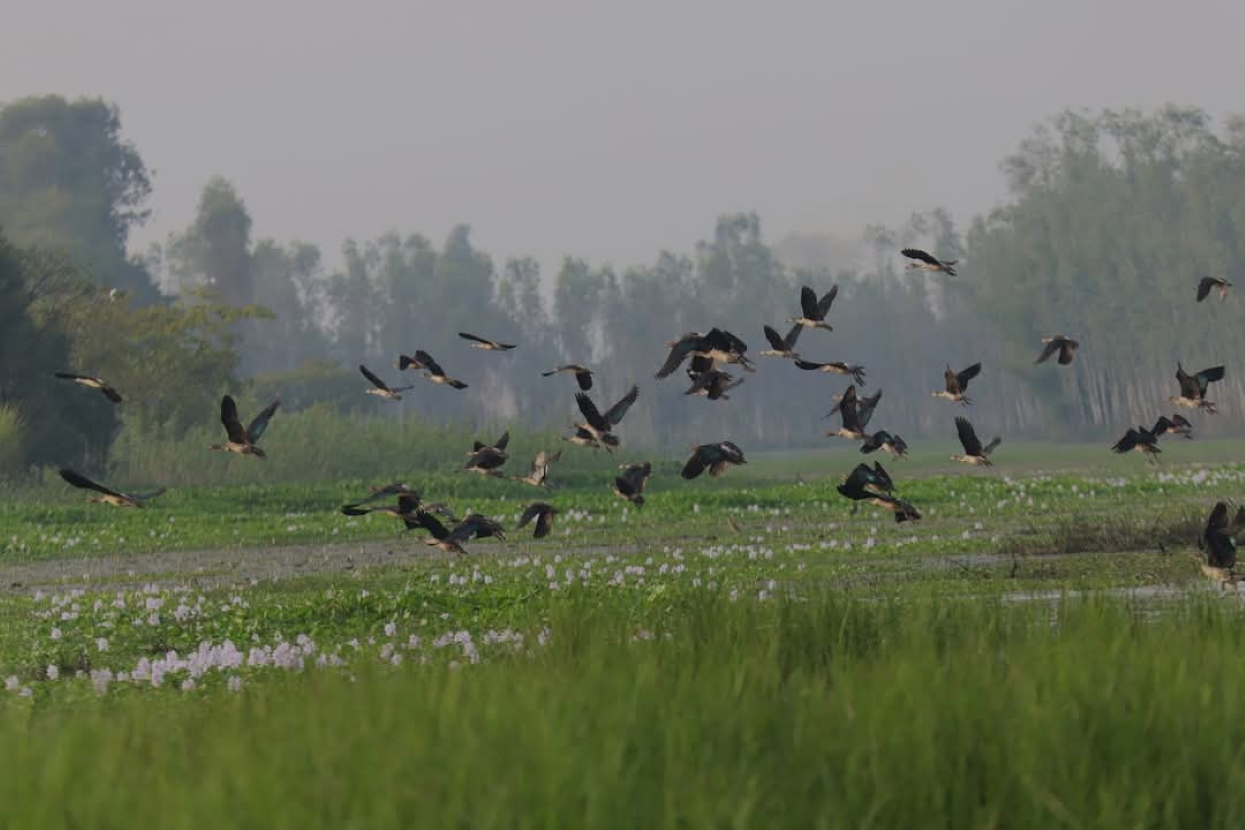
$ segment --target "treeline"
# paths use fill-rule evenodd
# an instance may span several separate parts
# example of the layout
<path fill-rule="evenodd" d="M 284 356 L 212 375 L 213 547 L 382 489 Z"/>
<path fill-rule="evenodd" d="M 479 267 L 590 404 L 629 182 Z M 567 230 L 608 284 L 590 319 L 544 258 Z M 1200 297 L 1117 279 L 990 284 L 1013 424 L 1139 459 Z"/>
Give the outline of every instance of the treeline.
<path fill-rule="evenodd" d="M 1011 197 L 960 232 L 942 208 L 915 214 L 903 228 L 871 227 L 849 244 L 804 236 L 767 244 L 755 213 L 726 215 L 689 252 L 660 251 L 649 265 L 617 269 L 569 257 L 549 276 L 531 258 L 494 262 L 461 224 L 439 243 L 415 233 L 344 242 L 341 268 L 328 270 L 314 245 L 253 238 L 246 202 L 223 177 L 207 182 L 190 226 L 138 257 L 125 254 L 129 231 L 142 221 L 151 181 L 136 149 L 121 138 L 119 112 L 101 100 L 24 99 L 0 108 L 0 225 L 8 235 L 0 262 L 0 345 L 0 449 L 6 432 L 23 437 L 12 468 L 68 460 L 100 464 L 119 435 L 126 453 L 148 441 L 180 442 L 192 427 L 214 423 L 217 396 L 227 388 L 257 401 L 280 395 L 288 413 L 315 407 L 349 418 L 382 417 L 433 428 L 521 423 L 542 431 L 563 428 L 575 413 L 570 379 L 538 374 L 563 362 L 587 363 L 598 371 L 593 396 L 605 406 L 638 381 L 643 402 L 629 413 L 622 433 L 635 446 L 668 447 L 727 437 L 756 448 L 824 445 L 825 413 L 847 380 L 798 370 L 790 362 L 765 357 L 725 403 L 685 397 L 685 377 L 652 380 L 670 342 L 685 331 L 724 327 L 745 338 L 754 354 L 767 347 L 761 325 L 787 331 L 801 284 L 841 290 L 830 316 L 834 332 L 805 331 L 797 348 L 808 360 L 857 362 L 867 366 L 869 388 L 886 390 L 874 423 L 914 438 L 948 432 L 952 412 L 931 397 L 948 362 L 957 369 L 980 359 L 987 368 L 974 387 L 974 419 L 988 433 L 1101 439 L 1130 423 L 1150 422 L 1167 407 L 1177 359 L 1193 370 L 1224 361 L 1229 377 L 1213 391 L 1222 415 L 1205 420 L 1205 435 L 1241 427 L 1245 389 L 1230 360 L 1240 347 L 1227 305 L 1193 303 L 1193 287 L 1203 272 L 1231 276 L 1245 239 L 1245 121 L 1233 119 L 1217 133 L 1198 109 L 1060 114 L 1041 126 L 1002 164 Z M 99 401 L 66 408 L 66 390 L 45 380 L 58 367 L 99 373 L 133 396 L 116 410 Z M 396 371 L 396 357 L 426 349 L 470 387 L 459 393 Z M 961 261 L 957 279 L 906 274 L 898 250 L 912 244 Z M 1041 336 L 1060 331 L 1082 340 L 1081 354 L 1069 369 L 1032 365 Z M 358 363 L 414 388 L 395 406 L 364 396 Z M 513 353 L 486 353 L 467 347 L 460 330 L 521 344 Z"/>

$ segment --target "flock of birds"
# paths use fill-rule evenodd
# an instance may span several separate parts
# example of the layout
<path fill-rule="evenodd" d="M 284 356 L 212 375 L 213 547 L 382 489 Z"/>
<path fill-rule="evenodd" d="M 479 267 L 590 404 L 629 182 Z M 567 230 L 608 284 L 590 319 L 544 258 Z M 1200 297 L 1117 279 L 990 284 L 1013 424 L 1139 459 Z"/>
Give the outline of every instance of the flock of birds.
<path fill-rule="evenodd" d="M 800 289 L 800 315 L 787 318 L 792 327 L 783 335 L 767 324 L 762 328 L 770 347 L 759 355 L 792 360 L 800 370 L 844 375 L 852 380 L 826 417 L 838 414 L 842 426 L 825 435 L 861 442 L 860 453 L 869 454 L 879 450 L 903 459 L 909 446 L 899 434 L 886 430 L 866 430 L 883 393 L 860 397 L 856 388 L 866 384 L 866 367 L 841 361 L 816 362 L 803 359 L 795 347 L 805 329 L 834 330 L 827 318 L 839 291 L 836 284 L 820 296 L 808 285 Z M 377 512 L 402 519 L 408 529 L 428 531 L 427 544 L 457 554 L 465 554 L 464 542 L 491 536 L 505 539 L 505 527 L 493 519 L 471 512 L 459 520 L 444 503 L 424 503 L 419 493 L 402 483 L 375 488 L 366 498 L 340 507 L 350 517 Z M 756 372 L 745 342 L 731 332 L 715 327 L 706 333 L 690 332 L 667 344 L 670 353 L 655 375 L 659 381 L 675 373 L 685 363 L 691 385 L 684 394 L 705 396 L 710 400 L 729 400 L 728 392 L 745 381 L 725 369 L 734 365 L 746 372 Z M 569 426 L 573 433 L 562 440 L 581 447 L 612 452 L 622 444 L 614 431 L 640 396 L 635 384 L 603 412 L 590 395 L 595 372 L 580 364 L 566 364 L 542 373 L 544 377 L 571 373 L 579 389 L 574 398 L 582 418 Z M 917 508 L 895 494 L 895 481 L 877 460 L 871 466 L 860 462 L 836 487 L 842 496 L 854 502 L 853 513 L 862 501 L 891 512 L 896 522 L 921 520 Z M 1245 506 L 1229 521 L 1227 503 L 1217 503 L 1200 542 L 1207 555 L 1207 573 L 1231 575 L 1235 560 L 1235 538 L 1245 531 Z M 208 448 L 265 459 L 258 443 L 281 402 L 275 399 L 244 426 L 233 397 L 224 395 L 219 414 L 228 439 Z M 1157 464 L 1159 436 L 1172 435 L 1192 438 L 1192 424 L 1179 414 L 1160 416 L 1152 428 L 1132 427 L 1111 448 L 1118 453 L 1138 451 Z M 730 466 L 746 464 L 744 452 L 730 440 L 697 445 L 681 470 L 683 479 L 723 475 Z M 1224 378 L 1224 366 L 1214 366 L 1191 375 L 1178 362 L 1176 378 L 1181 392 L 1168 399 L 1178 406 L 1215 414 L 1215 404 L 1206 398 L 1209 385 Z M 953 419 L 963 454 L 951 455 L 951 460 L 974 466 L 993 467 L 991 455 L 1003 440 L 998 436 L 983 444 L 970 420 L 961 414 Z M 462 470 L 490 477 L 506 477 L 502 469 L 508 459 L 508 430 L 493 445 L 475 441 Z M 98 493 L 88 501 L 138 508 L 165 491 L 129 495 L 99 484 L 66 467 L 59 472 L 68 484 Z M 638 508 L 644 506 L 644 490 L 653 469 L 650 462 L 622 464 L 610 487 L 615 494 Z M 418 349 L 413 356 L 398 355 L 398 371 L 422 371 L 426 380 L 461 391 L 469 385 L 447 373 L 430 353 Z M 972 403 L 967 387 L 983 370 L 978 361 L 958 371 L 946 366 L 942 387 L 931 395 L 968 408 Z M 1054 356 L 1059 366 L 1071 365 L 1081 344 L 1062 333 L 1042 338 L 1042 348 L 1034 362 L 1041 365 Z M 534 538 L 548 536 L 558 509 L 545 501 L 533 501 L 524 509 L 515 530 L 534 522 Z M 538 451 L 527 474 L 509 478 L 541 489 L 550 490 L 549 471 L 562 452 Z M 904 248 L 908 268 L 954 276 L 956 260 L 941 260 L 918 248 Z M 365 365 L 358 368 L 371 385 L 366 392 L 396 402 L 413 385 L 391 386 Z M 56 372 L 56 376 L 99 390 L 116 405 L 123 396 L 97 376 Z M 1195 296 L 1200 303 L 1216 288 L 1223 301 L 1232 282 L 1209 276 L 1200 279 Z M 518 346 L 460 331 L 473 348 L 504 353 Z"/>

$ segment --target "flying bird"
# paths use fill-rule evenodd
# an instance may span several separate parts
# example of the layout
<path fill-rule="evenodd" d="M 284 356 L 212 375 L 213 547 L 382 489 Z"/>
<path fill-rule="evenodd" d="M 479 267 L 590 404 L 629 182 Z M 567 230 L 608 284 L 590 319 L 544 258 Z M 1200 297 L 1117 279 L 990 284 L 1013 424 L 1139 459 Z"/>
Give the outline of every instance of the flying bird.
<path fill-rule="evenodd" d="M 102 392 L 112 403 L 117 404 L 121 403 L 123 399 L 117 390 L 98 377 L 61 372 L 56 372 L 55 377 L 62 379 L 67 379 L 86 387 L 96 389 Z"/>
<path fill-rule="evenodd" d="M 621 475 L 615 477 L 612 487 L 613 492 L 621 498 L 628 500 L 638 508 L 644 507 L 645 499 L 643 493 L 647 481 L 651 473 L 651 462 L 624 464 L 619 466 L 623 471 Z"/>
<path fill-rule="evenodd" d="M 419 498 L 417 492 L 404 483 L 397 482 L 373 488 L 369 496 L 343 506 L 343 512 L 348 508 L 360 507 L 364 505 L 389 496 L 398 495 L 414 495 L 417 503 Z"/>
<path fill-rule="evenodd" d="M 1180 435 L 1187 439 L 1193 439 L 1192 424 L 1177 412 L 1170 420 L 1165 416 L 1160 416 L 1154 427 L 1149 431 L 1157 437 L 1165 435 Z"/>
<path fill-rule="evenodd" d="M 375 494 L 362 502 L 342 506 L 339 511 L 346 516 L 360 516 L 372 513 L 377 513 L 405 519 L 421 508 L 421 500 L 418 494 L 413 492 L 403 492 L 398 494 L 396 505 L 363 506 L 368 502 L 380 496 Z"/>
<path fill-rule="evenodd" d="M 558 367 L 552 370 L 541 373 L 543 377 L 548 377 L 558 373 L 567 372 L 573 373 L 576 381 L 582 391 L 588 391 L 592 388 L 593 382 L 593 371 L 585 367 L 575 364 L 566 364 Z"/>
<path fill-rule="evenodd" d="M 516 526 L 516 530 L 521 529 L 534 519 L 536 520 L 533 534 L 534 538 L 539 539 L 548 536 L 552 528 L 552 519 L 559 511 L 551 505 L 543 502 L 532 502 L 524 510 Z"/>
<path fill-rule="evenodd" d="M 772 356 L 793 359 L 799 358 L 799 354 L 793 350 L 804 327 L 801 323 L 795 323 L 785 337 L 780 336 L 776 330 L 767 324 L 763 328 L 765 336 L 772 348 L 758 352 L 762 356 Z"/>
<path fill-rule="evenodd" d="M 1197 290 L 1197 301 L 1201 302 L 1207 298 L 1212 288 L 1218 288 L 1221 301 L 1226 300 L 1227 290 L 1233 284 L 1225 279 L 1205 276 L 1200 279 Z"/>
<path fill-rule="evenodd" d="M 224 395 L 221 402 L 221 421 L 226 431 L 228 440 L 225 444 L 209 444 L 210 449 L 266 458 L 265 452 L 256 445 L 258 441 L 266 429 L 271 418 L 281 403 L 278 398 L 265 407 L 244 429 L 239 419 L 236 403 L 230 395 Z"/>
<path fill-rule="evenodd" d="M 619 446 L 619 440 L 611 431 L 613 427 L 618 425 L 638 397 L 638 386 L 633 385 L 629 391 L 602 415 L 589 396 L 583 392 L 576 393 L 575 399 L 586 422 L 573 424 L 578 429 L 582 429 L 608 449 Z"/>
<path fill-rule="evenodd" d="M 472 341 L 472 348 L 487 350 L 504 351 L 516 348 L 516 344 L 511 344 L 503 343 L 485 338 L 472 334 L 464 332 L 458 332 L 459 337 Z"/>
<path fill-rule="evenodd" d="M 964 416 L 956 416 L 955 421 L 959 440 L 964 450 L 964 455 L 952 455 L 949 459 L 971 465 L 988 466 L 993 466 L 988 455 L 1001 443 L 1001 437 L 994 437 L 990 443 L 984 446 L 978 438 L 971 423 Z"/>
<path fill-rule="evenodd" d="M 359 368 L 364 377 L 372 383 L 375 388 L 365 390 L 368 394 L 372 394 L 387 400 L 398 401 L 402 399 L 400 392 L 413 388 L 412 386 L 395 387 L 391 388 L 387 384 L 364 365 L 360 364 Z"/>
<path fill-rule="evenodd" d="M 918 261 L 906 263 L 909 270 L 914 268 L 934 272 L 941 272 L 955 277 L 957 273 L 953 267 L 959 260 L 941 261 L 923 250 L 914 248 L 905 248 L 901 252 L 905 257 Z"/>
<path fill-rule="evenodd" d="M 865 366 L 854 364 L 849 364 L 841 361 L 827 362 L 813 362 L 801 359 L 795 359 L 795 364 L 797 368 L 808 371 L 814 371 L 847 375 L 851 376 L 855 382 L 861 385 L 865 385 Z"/>
<path fill-rule="evenodd" d="M 932 392 L 932 396 L 941 398 L 967 406 L 973 403 L 966 393 L 969 382 L 981 372 L 982 364 L 978 362 L 956 373 L 947 365 L 944 375 L 945 386 L 944 390 Z"/>
<path fill-rule="evenodd" d="M 1178 361 L 1178 370 L 1176 376 L 1181 392 L 1180 396 L 1170 396 L 1167 400 L 1183 407 L 1206 410 L 1210 414 L 1217 414 L 1217 409 L 1213 402 L 1206 400 L 1206 395 L 1209 384 L 1223 379 L 1225 371 L 1222 365 L 1205 369 L 1192 376 L 1186 373 Z"/>
<path fill-rule="evenodd" d="M 801 286 L 801 302 L 802 316 L 789 318 L 789 321 L 803 328 L 821 328 L 827 330 L 832 330 L 832 326 L 825 321 L 825 317 L 838 293 L 838 287 L 836 283 L 826 294 L 818 298 L 814 290 L 808 286 Z"/>
<path fill-rule="evenodd" d="M 512 476 L 512 479 L 534 486 L 546 489 L 551 489 L 548 479 L 550 466 L 560 460 L 561 451 L 551 454 L 540 450 L 531 464 L 530 472 L 525 476 Z"/>
<path fill-rule="evenodd" d="M 712 477 L 722 476 L 730 465 L 747 464 L 742 450 L 731 441 L 697 445 L 681 472 L 682 477 L 689 480 L 697 478 L 707 469 Z"/>
<path fill-rule="evenodd" d="M 1076 351 L 1079 347 L 1079 342 L 1071 339 L 1062 334 L 1057 334 L 1050 337 L 1042 338 L 1044 349 L 1034 363 L 1040 364 L 1046 361 L 1057 351 L 1059 355 L 1057 361 L 1059 365 L 1068 365 L 1073 361 Z"/>
<path fill-rule="evenodd" d="M 921 520 L 921 514 L 913 505 L 890 494 L 894 487 L 893 482 L 881 465 L 875 462 L 873 467 L 863 463 L 858 464 L 848 476 L 836 488 L 839 493 L 853 502 L 866 501 L 891 512 L 896 523 Z M 853 513 L 857 511 L 857 506 L 853 506 Z"/>
<path fill-rule="evenodd" d="M 485 476 L 500 477 L 505 474 L 500 469 L 508 459 L 508 455 L 504 448 L 509 436 L 507 431 L 498 445 L 485 445 L 477 441 L 464 467 L 463 471 L 478 473 Z"/>
<path fill-rule="evenodd" d="M 425 544 L 437 547 L 444 551 L 464 555 L 468 552 L 461 545 L 473 538 L 484 538 L 492 535 L 501 540 L 505 539 L 504 529 L 499 523 L 480 514 L 470 513 L 451 530 L 447 530 L 445 526 L 431 514 L 421 511 L 413 516 L 414 522 L 412 529 L 419 527 L 429 531 L 432 537 L 425 540 Z"/>
<path fill-rule="evenodd" d="M 745 371 L 754 372 L 756 368 L 746 356 L 747 346 L 741 339 L 727 331 L 715 327 L 706 334 L 698 332 L 686 332 L 679 340 L 668 343 L 670 351 L 665 362 L 654 376 L 659 379 L 667 377 L 680 367 L 688 357 L 692 358 L 691 369 L 698 373 L 709 370 L 716 363 L 740 365 Z"/>
<path fill-rule="evenodd" d="M 417 350 L 413 359 L 404 355 L 400 356 L 398 365 L 401 370 L 410 369 L 426 369 L 424 377 L 437 384 L 446 385 L 459 390 L 467 388 L 467 384 L 446 374 L 442 368 L 428 352 L 421 350 Z"/>
<path fill-rule="evenodd" d="M 743 378 L 735 379 L 727 372 L 716 369 L 710 369 L 697 373 L 689 368 L 687 373 L 693 384 L 684 394 L 705 396 L 710 400 L 729 400 L 730 395 L 725 394 L 731 389 L 738 386 L 744 382 Z"/>
<path fill-rule="evenodd" d="M 142 494 L 127 494 L 108 488 L 89 479 L 71 469 L 61 468 L 58 473 L 66 482 L 76 488 L 92 490 L 102 495 L 88 499 L 88 503 L 105 503 L 113 506 L 143 508 L 146 502 L 164 493 L 167 488 L 161 488 L 150 493 Z"/>
<path fill-rule="evenodd" d="M 850 385 L 837 405 L 843 423 L 839 429 L 825 432 L 826 437 L 839 437 L 851 440 L 863 440 L 868 437 L 864 430 L 859 418 L 855 385 Z"/>
<path fill-rule="evenodd" d="M 865 438 L 860 449 L 861 453 L 868 454 L 880 449 L 897 458 L 905 458 L 907 451 L 907 445 L 902 437 L 884 430 L 880 430 Z"/>
<path fill-rule="evenodd" d="M 1146 455 L 1148 460 L 1154 463 L 1158 463 L 1157 455 L 1163 451 L 1157 446 L 1157 436 L 1143 427 L 1129 428 L 1124 436 L 1115 443 L 1111 448 L 1115 453 L 1122 454 L 1132 451 L 1137 451 Z"/>

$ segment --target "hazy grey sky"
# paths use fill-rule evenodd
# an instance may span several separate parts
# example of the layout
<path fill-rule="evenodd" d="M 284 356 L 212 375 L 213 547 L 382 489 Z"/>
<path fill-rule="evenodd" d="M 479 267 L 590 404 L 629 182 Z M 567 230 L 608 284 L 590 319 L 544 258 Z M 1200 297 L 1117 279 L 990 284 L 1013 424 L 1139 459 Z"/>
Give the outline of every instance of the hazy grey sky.
<path fill-rule="evenodd" d="M 189 223 L 201 187 L 213 173 L 231 179 L 249 205 L 256 235 L 316 242 L 334 263 L 343 238 L 370 238 L 388 230 L 424 232 L 438 242 L 458 221 L 472 224 L 475 241 L 495 257 L 534 254 L 551 268 L 564 252 L 621 265 L 650 261 L 661 247 L 687 251 L 722 212 L 756 209 L 771 241 L 796 228 L 854 234 L 871 222 L 900 223 L 911 210 L 947 205 L 961 225 L 1004 195 L 997 164 L 1042 118 L 1067 106 L 1158 106 L 1168 101 L 1205 107 L 1217 119 L 1245 108 L 1239 87 L 1245 75 L 1245 4 L 1231 0 L 941 0 L 633 0 L 605 3 L 582 0 L 362 0 L 350 3 L 230 0 L 191 4 L 166 0 L 52 0 L 5 9 L 5 46 L 0 52 L 0 101 L 38 93 L 101 96 L 120 105 L 125 130 L 155 173 L 152 219 L 135 241 L 141 246 Z"/>

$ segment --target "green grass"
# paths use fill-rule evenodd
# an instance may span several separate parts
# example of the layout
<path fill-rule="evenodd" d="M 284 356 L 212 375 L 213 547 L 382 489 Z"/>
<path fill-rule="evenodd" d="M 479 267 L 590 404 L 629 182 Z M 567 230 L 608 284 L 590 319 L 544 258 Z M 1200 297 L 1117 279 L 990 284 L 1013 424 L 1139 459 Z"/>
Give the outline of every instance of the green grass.
<path fill-rule="evenodd" d="M 869 505 L 853 515 L 829 476 L 810 477 L 783 459 L 761 459 L 718 480 L 682 481 L 673 460 L 658 464 L 644 509 L 629 508 L 610 493 L 602 471 L 568 469 L 554 493 L 440 470 L 411 481 L 428 497 L 512 520 L 529 498 L 546 498 L 565 510 L 548 540 L 515 531 L 507 542 L 473 541 L 466 559 L 435 554 L 385 516 L 351 520 L 334 510 L 375 482 L 177 487 L 142 511 L 91 506 L 57 480 L 13 492 L 0 509 L 0 562 L 26 568 L 36 583 L 0 600 L 0 739 L 8 749 L 0 795 L 0 824 L 117 826 L 159 820 L 160 826 L 1009 826 L 1239 826 L 1244 808 L 1233 692 L 1245 678 L 1240 595 L 1210 587 L 1189 557 L 1211 504 L 1240 493 L 1245 467 L 1180 465 L 1158 470 L 1118 458 L 1095 470 L 920 473 L 915 465 L 888 463 L 903 496 L 923 510 L 921 523 L 898 525 Z M 393 542 L 385 564 L 275 579 L 230 575 L 231 551 L 296 543 L 349 551 L 368 539 Z M 177 551 L 219 550 L 218 571 L 197 574 Z M 162 554 L 158 576 L 129 576 L 126 565 L 143 553 Z M 857 455 L 830 452 L 830 470 L 847 472 Z"/>
<path fill-rule="evenodd" d="M 638 620 L 566 604 L 555 610 L 551 641 L 474 665 L 392 667 L 373 661 L 278 679 L 243 691 L 83 698 L 72 709 L 39 707 L 26 698 L 9 698 L 0 723 L 7 767 L 0 779 L 0 811 L 12 826 L 123 826 L 159 816 L 161 826 L 365 827 L 448 826 L 494 827 L 785 826 L 1230 827 L 1245 819 L 1241 720 L 1235 716 L 1236 691 L 1245 680 L 1245 629 L 1238 610 L 1211 599 L 1187 599 L 1156 617 L 1135 604 L 1104 599 L 1047 605 L 933 601 L 867 603 L 831 593 L 759 603 L 704 597 L 665 617 L 652 639 L 636 639 Z"/>

